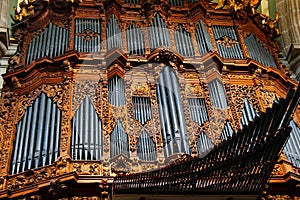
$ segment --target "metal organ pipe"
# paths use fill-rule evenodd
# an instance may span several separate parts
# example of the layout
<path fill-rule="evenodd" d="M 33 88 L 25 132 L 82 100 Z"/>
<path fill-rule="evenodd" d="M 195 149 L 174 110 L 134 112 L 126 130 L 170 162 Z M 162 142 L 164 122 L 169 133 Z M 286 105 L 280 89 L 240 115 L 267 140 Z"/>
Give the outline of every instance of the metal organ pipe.
<path fill-rule="evenodd" d="M 162 102 L 161 102 L 163 110 L 163 113 L 159 113 L 164 116 L 163 117 L 164 121 L 162 121 L 160 122 L 165 124 L 165 128 L 166 138 L 164 138 L 166 145 L 166 146 L 171 156 L 174 152 L 173 147 L 173 134 L 171 126 L 171 121 L 170 117 L 171 117 L 169 113 L 171 108 L 168 108 L 168 103 L 166 91 L 168 89 L 166 84 L 165 84 L 163 79 L 163 75 L 162 72 L 159 78 L 159 85 L 161 94 L 157 94 L 161 96 L 161 98 Z M 166 155 L 167 157 L 170 155 Z M 171 146 L 170 144 L 171 142 Z"/>
<path fill-rule="evenodd" d="M 171 76 L 172 83 L 174 88 L 174 94 L 176 101 L 175 100 L 178 111 L 179 121 L 180 134 L 182 139 L 183 147 L 184 148 L 183 151 L 185 153 L 189 153 L 188 137 L 187 134 L 186 125 L 184 117 L 184 112 L 183 107 L 181 102 L 179 85 L 178 80 L 174 71 L 172 71 Z"/>

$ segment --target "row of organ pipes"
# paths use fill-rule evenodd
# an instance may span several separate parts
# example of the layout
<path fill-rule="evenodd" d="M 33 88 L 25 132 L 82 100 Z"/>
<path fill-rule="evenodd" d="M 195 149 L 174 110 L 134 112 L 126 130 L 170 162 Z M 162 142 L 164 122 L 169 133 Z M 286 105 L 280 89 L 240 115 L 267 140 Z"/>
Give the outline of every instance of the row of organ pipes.
<path fill-rule="evenodd" d="M 66 29 L 50 23 L 35 39 L 34 37 L 28 47 L 28 51 L 25 65 L 29 65 L 33 61 L 45 57 L 53 58 L 64 54 L 68 48 L 69 44 L 69 31 Z M 91 19 L 75 18 L 75 26 L 74 47 L 78 52 L 93 53 L 100 53 L 104 41 L 101 37 L 101 23 L 100 19 Z M 212 28 L 217 45 L 219 54 L 225 58 L 235 58 L 244 59 L 236 32 L 234 27 L 218 26 L 214 25 Z M 167 25 L 161 16 L 158 13 L 154 18 L 150 28 L 149 27 L 150 49 L 152 50 L 158 47 L 165 46 L 171 46 L 170 33 Z M 272 55 L 251 33 L 245 40 L 245 43 L 251 58 L 267 66 L 271 66 L 277 68 L 276 64 Z M 144 55 L 146 46 L 142 29 L 136 27 L 135 22 L 126 29 L 127 50 L 132 54 Z M 107 51 L 114 47 L 122 49 L 122 42 L 121 30 L 115 15 L 114 14 L 107 20 L 106 39 Z M 176 50 L 183 56 L 194 56 L 194 50 L 190 33 L 180 24 L 175 32 Z M 202 55 L 214 51 L 210 37 L 202 20 L 199 20 L 196 26 L 196 38 L 199 50 Z M 233 46 L 227 47 L 217 41 L 222 39 L 226 36 L 237 42 Z M 93 36 L 89 36 L 86 32 L 93 32 Z M 267 59 L 261 59 L 262 55 Z"/>
<path fill-rule="evenodd" d="M 29 44 L 26 62 L 26 65 L 29 65 L 32 61 L 40 58 L 47 57 L 51 58 L 62 55 L 64 54 L 68 47 L 69 33 L 67 29 L 54 25 L 51 23 L 49 23 L 48 27 L 46 27 L 42 33 L 35 38 L 33 38 L 31 43 Z M 46 40 L 46 45 L 45 43 Z"/>
<path fill-rule="evenodd" d="M 61 112 L 54 102 L 43 93 L 42 93 L 25 112 L 24 116 L 17 125 L 16 137 L 11 164 L 11 173 L 14 174 L 33 168 L 44 166 L 53 163 L 59 156 Z M 167 157 L 175 153 L 188 153 L 189 149 L 185 121 L 177 76 L 172 68 L 168 66 L 161 71 L 157 88 L 157 94 L 159 111 L 161 122 L 161 132 L 163 139 L 165 156 Z M 93 104 L 87 95 L 78 109 L 74 114 L 72 122 L 71 157 L 76 160 L 101 160 L 102 154 L 102 128 L 101 121 L 95 110 Z M 124 129 L 119 119 L 111 135 L 111 145 L 110 150 L 111 158 L 122 153 L 130 158 L 128 136 Z M 137 145 L 137 154 L 140 160 L 153 161 L 156 159 L 156 150 L 155 143 L 145 130 L 140 135 Z M 291 136 L 284 149 L 286 155 L 295 165 L 299 166 L 300 154 L 298 147 L 300 143 L 299 135 L 300 131 L 296 124 L 292 121 L 290 125 L 293 129 Z M 145 124 L 151 117 L 150 97 L 132 97 L 134 116 L 141 124 Z M 200 98 L 188 98 L 188 103 L 191 119 L 201 125 L 209 120 L 205 105 L 204 99 Z M 251 103 L 245 97 L 244 106 L 242 110 L 241 127 L 248 124 L 258 115 Z M 214 145 L 203 131 L 199 136 L 197 146 L 199 156 L 204 156 Z M 114 98 L 122 99 L 125 104 L 124 83 L 123 79 L 116 76 L 111 79 L 117 85 L 121 82 L 123 92 L 118 91 L 119 97 L 113 97 L 117 93 L 110 93 L 109 99 Z M 225 140 L 233 135 L 233 131 L 229 122 L 226 122 L 221 135 L 221 140 Z M 221 95 L 221 91 L 210 94 L 211 98 L 217 98 L 212 95 Z M 120 102 L 118 99 L 113 102 Z M 116 86 L 110 86 L 112 89 Z M 115 104 L 121 106 L 124 104 Z"/>
<path fill-rule="evenodd" d="M 208 117 L 206 109 L 205 102 L 204 98 L 188 98 L 188 102 L 191 119 L 196 122 L 201 126 L 202 125 L 207 121 L 208 121 Z"/>
<path fill-rule="evenodd" d="M 134 97 L 133 95 L 132 100 L 133 110 L 134 114 L 133 114 L 135 119 L 140 122 L 140 123 L 144 125 L 146 122 L 152 118 L 150 103 L 150 98 L 148 97 Z"/>

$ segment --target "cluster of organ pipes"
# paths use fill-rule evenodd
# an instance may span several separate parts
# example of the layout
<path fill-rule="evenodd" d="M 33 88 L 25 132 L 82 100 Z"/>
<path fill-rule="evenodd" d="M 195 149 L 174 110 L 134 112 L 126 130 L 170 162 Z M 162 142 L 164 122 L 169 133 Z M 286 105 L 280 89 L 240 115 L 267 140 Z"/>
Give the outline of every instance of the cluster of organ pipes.
<path fill-rule="evenodd" d="M 271 66 L 275 68 L 277 68 L 277 66 L 273 57 L 271 53 L 264 47 L 262 45 L 255 37 L 252 33 L 248 36 L 248 37 L 244 39 L 248 52 L 251 58 L 262 64 L 266 66 Z"/>
<path fill-rule="evenodd" d="M 107 49 L 108 51 L 113 48 L 116 47 L 120 49 L 122 49 L 122 40 L 121 31 L 117 20 L 114 14 L 113 13 L 109 19 L 108 18 L 107 25 L 107 31 L 106 29 L 107 36 L 106 40 L 107 44 Z"/>
<path fill-rule="evenodd" d="M 242 113 L 241 126 L 245 125 L 249 125 L 249 122 L 254 121 L 254 118 L 258 115 L 253 106 L 245 97 L 244 104 L 244 108 L 242 109 Z"/>
<path fill-rule="evenodd" d="M 157 93 L 159 109 L 162 136 L 164 145 L 165 155 L 167 157 L 175 153 L 189 153 L 188 137 L 187 134 L 186 126 L 179 87 L 178 80 L 174 70 L 170 67 L 166 65 L 161 72 L 159 77 L 159 81 L 157 87 Z"/>
<path fill-rule="evenodd" d="M 149 120 L 150 120 L 152 116 L 150 104 L 150 98 L 148 97 L 134 97 L 133 95 L 132 100 L 133 110 L 134 114 L 134 118 L 138 121 L 143 125 Z"/>
<path fill-rule="evenodd" d="M 196 25 L 196 37 L 198 45 L 199 50 L 201 55 L 203 55 L 209 52 L 214 52 L 210 37 L 208 33 L 202 20 L 200 18 L 198 25 Z"/>
<path fill-rule="evenodd" d="M 242 50 L 238 41 L 238 40 L 234 27 L 226 26 L 212 26 L 212 28 L 216 42 L 219 54 L 223 57 L 226 58 L 243 59 L 244 57 Z M 217 41 L 220 40 L 225 40 L 224 36 L 225 37 L 226 37 L 232 40 L 233 40 L 234 44 L 233 43 L 231 44 L 228 40 L 227 45 L 231 45 L 229 46 L 227 46 Z"/>
<path fill-rule="evenodd" d="M 110 78 L 108 82 L 109 102 L 111 104 L 115 106 L 120 106 L 125 105 L 125 84 L 123 79 L 117 76 L 113 76 L 115 77 Z"/>
<path fill-rule="evenodd" d="M 234 132 L 230 123 L 227 121 L 225 124 L 224 128 L 221 134 L 221 139 L 222 141 L 225 140 L 233 135 Z"/>
<path fill-rule="evenodd" d="M 208 117 L 205 104 L 205 99 L 203 98 L 188 98 L 188 103 L 191 119 L 196 122 L 201 126 L 202 125 L 207 121 L 208 121 Z"/>
<path fill-rule="evenodd" d="M 69 30 L 50 23 L 29 45 L 26 61 L 27 66 L 33 61 L 45 57 L 51 58 L 62 55 L 68 49 L 69 41 Z M 79 52 L 92 53 L 100 53 L 102 47 L 101 42 L 105 41 L 101 37 L 101 24 L 100 19 L 92 19 L 76 18 L 75 21 L 74 49 Z M 226 58 L 229 58 L 244 59 L 244 58 L 234 26 L 220 26 L 214 25 L 212 28 L 219 55 Z M 156 14 L 149 29 L 150 50 L 163 46 L 171 46 L 170 36 L 170 32 L 167 25 L 160 14 Z M 277 68 L 276 62 L 269 51 L 261 45 L 259 41 L 255 38 L 252 33 L 244 40 L 250 57 L 266 66 L 270 66 Z M 134 22 L 126 29 L 126 40 L 128 52 L 132 54 L 144 55 L 146 49 L 148 45 L 145 42 L 144 36 L 141 28 L 137 28 Z M 107 23 L 106 35 L 107 51 L 115 47 L 116 48 L 122 49 L 122 42 L 121 30 L 115 15 L 113 14 L 108 18 Z M 180 23 L 178 29 L 174 34 L 175 42 L 177 51 L 183 56 L 194 57 L 194 51 L 190 32 L 186 31 Z M 202 20 L 199 20 L 195 25 L 196 30 L 195 34 L 199 50 L 202 55 L 214 51 L 210 37 Z M 225 37 L 230 39 L 234 42 L 225 41 L 226 45 L 222 43 Z"/>
<path fill-rule="evenodd" d="M 284 148 L 284 152 L 286 156 L 295 166 L 300 167 L 300 152 L 299 148 L 300 140 L 300 129 L 293 120 L 290 123 L 291 128 L 292 126 L 292 132 L 291 132 L 289 140 L 288 139 L 287 143 Z"/>
<path fill-rule="evenodd" d="M 130 54 L 133 54 L 144 55 L 145 52 L 144 37 L 139 28 L 136 27 L 135 23 L 134 23 L 128 27 L 126 31 L 127 43 L 127 48 Z"/>
<path fill-rule="evenodd" d="M 86 96 L 83 101 L 79 108 L 75 113 L 72 120 L 72 132 L 71 151 L 71 155 L 74 160 L 100 160 L 102 156 L 102 132 L 101 121 L 98 116 L 91 101 L 90 101 L 88 96 Z"/>
<path fill-rule="evenodd" d="M 154 18 L 149 31 L 150 45 L 151 50 L 153 50 L 158 47 L 163 46 L 171 46 L 170 35 L 169 30 L 166 24 L 162 18 L 158 13 Z"/>
<path fill-rule="evenodd" d="M 178 30 L 175 33 L 175 38 L 176 48 L 179 54 L 180 54 L 183 56 L 194 56 L 194 51 L 192 42 L 191 37 L 189 32 L 185 31 L 181 24 L 180 26 L 179 24 Z"/>
<path fill-rule="evenodd" d="M 17 126 L 16 140 L 13 151 L 11 165 L 11 174 L 13 174 L 25 171 L 28 169 L 36 168 L 47 165 L 51 164 L 57 159 L 59 155 L 60 143 L 60 136 L 61 112 L 53 101 L 49 98 L 43 93 L 42 93 L 26 111 L 23 118 L 20 121 Z"/>
<path fill-rule="evenodd" d="M 101 48 L 101 27 L 100 20 L 98 19 L 90 19 L 76 18 L 75 21 L 75 49 L 79 52 L 100 52 Z M 84 35 L 80 35 L 86 31 L 93 32 L 94 36 L 93 38 L 90 36 Z"/>
<path fill-rule="evenodd" d="M 292 128 L 288 126 L 292 114 L 299 103 L 300 93 L 300 86 L 295 93 L 292 89 L 288 94 L 285 100 L 281 99 L 273 104 L 272 108 L 267 109 L 266 113 L 262 113 L 247 127 L 237 133 L 233 134 L 230 140 L 225 140 L 202 158 L 185 155 L 176 162 L 158 170 L 141 173 L 121 174 L 116 177 L 114 183 L 114 192 L 117 194 L 132 194 L 130 193 L 149 194 L 155 193 L 158 194 L 182 194 L 210 194 L 213 192 L 229 194 L 235 193 L 246 194 L 260 194 L 263 188 L 267 182 L 274 168 L 275 163 L 283 146 L 288 138 Z"/>
<path fill-rule="evenodd" d="M 223 84 L 219 79 L 214 79 L 208 83 L 208 87 L 210 96 L 213 106 L 217 107 L 218 108 L 226 109 L 227 107 L 227 101 L 225 92 Z"/>
<path fill-rule="evenodd" d="M 69 33 L 67 29 L 54 25 L 50 22 L 49 24 L 42 33 L 32 40 L 28 47 L 28 51 L 26 61 L 26 65 L 29 65 L 33 60 L 38 59 L 43 57 L 47 57 L 52 58 L 64 54 L 68 47 Z"/>
<path fill-rule="evenodd" d="M 137 147 L 137 154 L 140 160 L 149 161 L 155 161 L 157 157 L 156 151 L 156 147 L 155 144 L 151 138 L 145 130 L 143 130 L 141 135 L 138 140 Z"/>
<path fill-rule="evenodd" d="M 110 141 L 110 152 L 111 158 L 118 155 L 122 154 L 128 157 L 130 157 L 129 151 L 129 147 L 128 136 L 124 129 L 120 120 L 118 120 L 114 129 L 111 134 Z"/>
<path fill-rule="evenodd" d="M 208 138 L 204 132 L 201 132 L 197 141 L 198 155 L 198 157 L 202 158 L 203 157 L 209 153 L 212 149 L 213 147 L 214 149 L 214 143 Z"/>

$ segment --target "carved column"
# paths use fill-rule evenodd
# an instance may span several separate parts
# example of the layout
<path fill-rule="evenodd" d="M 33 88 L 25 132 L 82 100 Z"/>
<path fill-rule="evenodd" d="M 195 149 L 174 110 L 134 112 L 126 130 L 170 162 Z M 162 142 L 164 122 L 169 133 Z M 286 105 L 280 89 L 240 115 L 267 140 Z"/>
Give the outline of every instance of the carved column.
<path fill-rule="evenodd" d="M 279 21 L 278 21 L 280 32 L 281 30 L 281 37 L 286 55 L 287 53 L 286 58 L 289 64 L 291 69 L 295 74 L 297 79 L 300 80 L 300 28 L 299 30 L 300 22 L 300 1 L 296 0 L 278 0 L 276 5 L 278 14 L 279 14 Z"/>

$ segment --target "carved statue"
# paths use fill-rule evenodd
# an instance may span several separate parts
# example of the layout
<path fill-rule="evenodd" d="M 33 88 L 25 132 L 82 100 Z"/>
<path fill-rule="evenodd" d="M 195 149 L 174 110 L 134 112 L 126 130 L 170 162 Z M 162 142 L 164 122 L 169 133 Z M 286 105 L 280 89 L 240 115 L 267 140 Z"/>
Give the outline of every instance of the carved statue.
<path fill-rule="evenodd" d="M 226 9 L 230 8 L 234 10 L 235 11 L 241 10 L 245 8 L 247 8 L 251 9 L 252 13 L 254 13 L 256 12 L 256 8 L 260 5 L 261 1 L 262 0 L 219 0 L 218 3 L 217 7 L 214 9 L 222 9 L 222 8 Z"/>

